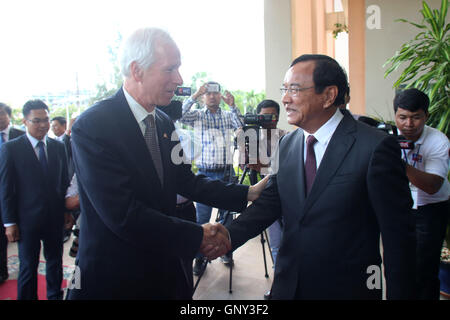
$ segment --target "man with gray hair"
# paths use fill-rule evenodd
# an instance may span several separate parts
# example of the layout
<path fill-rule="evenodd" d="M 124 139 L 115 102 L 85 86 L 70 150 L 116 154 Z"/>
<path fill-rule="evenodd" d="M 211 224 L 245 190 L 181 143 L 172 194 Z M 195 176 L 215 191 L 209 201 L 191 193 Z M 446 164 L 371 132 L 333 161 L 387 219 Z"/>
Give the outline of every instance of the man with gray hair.
<path fill-rule="evenodd" d="M 190 165 L 174 163 L 171 159 L 171 151 L 179 142 L 171 139 L 174 126 L 169 117 L 155 107 L 168 105 L 177 87 L 183 83 L 179 70 L 181 63 L 180 53 L 175 43 L 165 31 L 154 28 L 138 29 L 126 40 L 121 61 L 123 74 L 125 78 L 123 86 L 114 96 L 98 103 L 82 114 L 72 128 L 72 141 L 81 208 L 82 227 L 80 231 L 76 280 L 77 286 L 68 292 L 68 299 L 192 299 L 191 274 L 187 274 L 183 267 L 183 259 L 192 259 L 199 250 L 210 258 L 216 258 L 231 248 L 221 225 L 199 225 L 175 217 L 176 193 L 191 199 L 222 208 L 240 211 L 246 206 L 248 200 L 255 200 L 263 185 L 252 188 L 215 181 L 192 174 Z"/>

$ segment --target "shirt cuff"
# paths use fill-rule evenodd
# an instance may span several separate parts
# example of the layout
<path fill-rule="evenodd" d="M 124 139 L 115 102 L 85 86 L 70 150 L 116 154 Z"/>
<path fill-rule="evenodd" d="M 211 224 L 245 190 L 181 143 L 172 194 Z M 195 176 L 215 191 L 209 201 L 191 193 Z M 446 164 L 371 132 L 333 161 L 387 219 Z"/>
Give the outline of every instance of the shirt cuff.
<path fill-rule="evenodd" d="M 16 225 L 16 223 L 5 223 L 4 226 L 5 228 L 10 227 Z"/>

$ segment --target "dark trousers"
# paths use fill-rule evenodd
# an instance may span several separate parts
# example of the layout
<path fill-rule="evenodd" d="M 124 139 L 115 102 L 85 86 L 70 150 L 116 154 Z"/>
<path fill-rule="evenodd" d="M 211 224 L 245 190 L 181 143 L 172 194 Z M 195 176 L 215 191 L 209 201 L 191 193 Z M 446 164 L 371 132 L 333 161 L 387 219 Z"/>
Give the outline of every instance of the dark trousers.
<path fill-rule="evenodd" d="M 1 220 L 0 218 L 0 276 L 6 277 L 8 275 L 7 262 L 7 250 L 8 242 L 5 233 L 5 229 Z"/>
<path fill-rule="evenodd" d="M 196 209 L 193 203 L 189 201 L 189 203 L 185 205 L 181 205 L 177 206 L 176 211 L 176 216 L 179 218 L 196 223 Z M 188 287 L 189 293 L 184 294 L 184 296 L 192 296 L 193 288 L 193 272 L 192 259 L 182 259 L 183 268 L 188 282 Z"/>
<path fill-rule="evenodd" d="M 417 210 L 413 210 L 416 218 L 416 279 L 418 299 L 435 300 L 439 300 L 440 283 L 438 278 L 440 261 L 440 256 L 449 216 L 449 201 L 420 206 Z"/>
<path fill-rule="evenodd" d="M 61 289 L 63 275 L 62 274 L 63 235 L 62 226 L 55 231 L 45 231 L 41 232 L 35 231 L 21 230 L 20 237 L 18 244 L 20 266 L 18 280 L 18 291 L 17 300 L 37 300 L 37 278 L 40 252 L 42 239 L 46 266 L 47 300 L 54 300 L 62 299 L 63 293 Z"/>

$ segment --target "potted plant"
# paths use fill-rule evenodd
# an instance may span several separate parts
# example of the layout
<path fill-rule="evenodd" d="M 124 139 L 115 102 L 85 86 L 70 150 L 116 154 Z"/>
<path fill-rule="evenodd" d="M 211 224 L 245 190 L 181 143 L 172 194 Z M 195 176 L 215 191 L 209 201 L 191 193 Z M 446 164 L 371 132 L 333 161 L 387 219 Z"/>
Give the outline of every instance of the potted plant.
<path fill-rule="evenodd" d="M 446 23 L 446 19 L 448 8 L 448 0 L 442 0 L 440 10 L 431 10 L 428 4 L 423 0 L 421 12 L 423 19 L 421 23 L 416 23 L 403 19 L 395 20 L 408 23 L 419 29 L 420 32 L 411 40 L 403 44 L 400 49 L 394 56 L 387 60 L 383 67 L 389 66 L 385 73 L 385 78 L 403 65 L 407 65 L 397 80 L 394 84 L 395 88 L 405 85 L 405 88 L 413 87 L 423 91 L 428 94 L 430 101 L 428 125 L 436 128 L 449 136 L 450 122 L 450 38 L 449 34 L 450 28 L 450 24 Z"/>

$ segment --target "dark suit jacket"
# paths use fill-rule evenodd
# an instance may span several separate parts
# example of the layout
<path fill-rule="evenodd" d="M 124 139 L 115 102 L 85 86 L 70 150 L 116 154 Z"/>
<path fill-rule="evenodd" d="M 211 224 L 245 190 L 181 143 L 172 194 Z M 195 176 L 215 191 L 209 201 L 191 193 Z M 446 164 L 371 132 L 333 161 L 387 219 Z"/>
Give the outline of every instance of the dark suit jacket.
<path fill-rule="evenodd" d="M 21 130 L 17 129 L 13 127 L 11 127 L 9 133 L 9 138 L 7 139 L 11 140 L 16 138 L 24 134 L 25 134 L 25 132 Z M 0 237 L 3 236 L 4 233 L 2 227 L 3 229 L 3 224 L 1 214 L 1 205 L 0 208 L 0 232 L 2 232 L 2 236 L 1 234 Z"/>
<path fill-rule="evenodd" d="M 63 144 L 47 137 L 47 149 L 49 173 L 45 176 L 38 159 L 29 140 L 25 134 L 15 139 L 9 141 L 2 146 L 0 153 L 0 199 L 3 223 L 17 223 L 21 232 L 31 230 L 39 230 L 43 227 L 47 230 L 57 230 L 61 231 L 64 220 L 65 202 L 65 194 L 69 183 L 67 173 L 65 153 Z"/>
<path fill-rule="evenodd" d="M 305 198 L 303 150 L 304 132 L 299 129 L 284 137 L 280 144 L 280 163 L 278 173 L 271 177 L 260 198 L 229 226 L 233 247 L 236 248 L 268 226 L 282 215 L 284 223 L 283 236 L 276 263 L 272 294 L 274 299 L 381 299 L 381 290 L 367 288 L 367 279 L 372 284 L 377 282 L 368 278 L 376 272 L 367 268 L 372 265 L 380 265 L 381 261 L 379 246 L 381 233 L 384 250 L 384 258 L 388 298 L 398 299 L 412 297 L 414 277 L 414 224 L 411 211 L 412 202 L 404 166 L 401 160 L 399 147 L 395 139 L 362 123 L 355 121 L 349 114 L 345 114 L 331 139 L 318 170 L 310 194 Z"/>
<path fill-rule="evenodd" d="M 71 181 L 72 178 L 75 171 L 75 166 L 74 168 L 72 153 L 71 142 L 71 138 L 70 136 L 66 134 L 64 137 L 62 142 L 64 143 L 66 154 L 67 164 L 69 181 Z"/>
<path fill-rule="evenodd" d="M 11 140 L 20 136 L 24 134 L 25 134 L 25 132 L 19 129 L 18 129 L 11 127 L 9 133 L 9 140 Z"/>
<path fill-rule="evenodd" d="M 182 258 L 193 258 L 199 249 L 203 233 L 199 225 L 175 217 L 176 194 L 217 207 L 241 211 L 246 207 L 247 187 L 230 185 L 192 174 L 190 165 L 181 164 L 177 165 L 171 161 L 171 152 L 180 141 L 170 141 L 174 127 L 169 117 L 157 108 L 156 113 L 158 136 L 164 169 L 164 183 L 162 188 L 142 133 L 121 89 L 112 98 L 102 101 L 85 112 L 75 122 L 72 132 L 72 147 L 80 195 L 81 209 L 81 225 L 77 263 L 81 277 L 80 289 L 72 289 L 69 294 L 69 299 L 191 299 L 192 293 L 188 278 L 193 276 L 184 272 Z"/>

